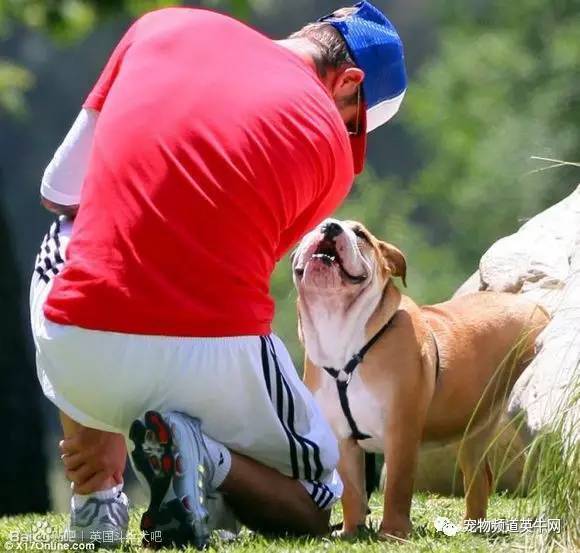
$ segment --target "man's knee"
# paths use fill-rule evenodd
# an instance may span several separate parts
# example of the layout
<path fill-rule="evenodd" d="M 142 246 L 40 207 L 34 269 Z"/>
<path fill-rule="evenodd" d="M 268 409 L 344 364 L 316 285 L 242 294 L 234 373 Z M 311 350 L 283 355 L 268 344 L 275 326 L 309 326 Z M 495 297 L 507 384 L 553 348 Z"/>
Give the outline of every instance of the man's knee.
<path fill-rule="evenodd" d="M 314 536 L 320 536 L 328 534 L 329 530 L 329 526 L 331 513 L 331 509 L 321 509 L 316 507 L 315 515 L 312 520 L 312 526 L 307 533 Z"/>

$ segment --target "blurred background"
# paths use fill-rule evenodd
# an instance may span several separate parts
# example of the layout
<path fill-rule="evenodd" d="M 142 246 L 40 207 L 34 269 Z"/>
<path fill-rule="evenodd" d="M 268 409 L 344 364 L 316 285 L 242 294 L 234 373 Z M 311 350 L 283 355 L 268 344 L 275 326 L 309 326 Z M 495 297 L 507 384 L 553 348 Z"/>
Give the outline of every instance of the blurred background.
<path fill-rule="evenodd" d="M 495 239 L 512 232 L 525 220 L 573 191 L 579 177 L 568 167 L 545 170 L 560 160 L 579 161 L 580 144 L 580 0 L 374 0 L 395 23 L 404 41 L 410 82 L 408 94 L 395 121 L 370 135 L 367 167 L 338 216 L 362 220 L 377 235 L 399 246 L 407 254 L 409 294 L 420 303 L 446 300 L 476 267 L 480 255 Z M 55 408 L 42 397 L 36 378 L 28 318 L 28 284 L 36 252 L 52 218 L 39 205 L 38 191 L 42 174 L 113 48 L 132 20 L 145 11 L 167 5 L 201 5 L 195 2 L 139 0 L 0 0 L 0 307 L 0 421 L 4 447 L 0 462 L 0 515 L 67 509 L 68 490 L 59 464 L 57 442 L 61 438 Z M 312 20 L 347 4 L 337 0 L 206 0 L 202 6 L 234 14 L 273 38 L 282 38 Z M 295 299 L 288 259 L 280 262 L 271 286 L 277 301 L 276 331 L 287 343 L 299 368 L 301 353 L 296 334 Z"/>

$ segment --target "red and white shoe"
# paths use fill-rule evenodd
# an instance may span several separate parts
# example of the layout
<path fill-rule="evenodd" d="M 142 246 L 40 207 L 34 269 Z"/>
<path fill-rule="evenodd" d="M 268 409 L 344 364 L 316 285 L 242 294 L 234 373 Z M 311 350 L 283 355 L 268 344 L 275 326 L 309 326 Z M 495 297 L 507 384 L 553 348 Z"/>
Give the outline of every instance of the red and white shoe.
<path fill-rule="evenodd" d="M 150 489 L 150 503 L 141 520 L 141 529 L 145 534 L 143 545 L 151 548 L 193 545 L 199 549 L 206 548 L 210 537 L 207 497 L 214 470 L 204 442 L 199 420 L 177 412 L 161 413 L 150 411 L 145 414 L 144 421 L 134 420 L 130 430 L 130 439 L 136 444 L 131 455 L 135 467 L 145 479 Z"/>

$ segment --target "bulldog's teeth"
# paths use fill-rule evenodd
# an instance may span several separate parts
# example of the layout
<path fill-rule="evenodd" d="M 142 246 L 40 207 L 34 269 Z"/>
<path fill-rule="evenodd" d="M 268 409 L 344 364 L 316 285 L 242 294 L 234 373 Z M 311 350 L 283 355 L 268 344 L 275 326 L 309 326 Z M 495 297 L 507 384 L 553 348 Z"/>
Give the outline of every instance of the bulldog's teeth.
<path fill-rule="evenodd" d="M 313 254 L 313 258 L 319 259 L 327 263 L 332 263 L 336 260 L 336 256 L 331 255 L 323 253 L 316 253 L 318 254 Z"/>

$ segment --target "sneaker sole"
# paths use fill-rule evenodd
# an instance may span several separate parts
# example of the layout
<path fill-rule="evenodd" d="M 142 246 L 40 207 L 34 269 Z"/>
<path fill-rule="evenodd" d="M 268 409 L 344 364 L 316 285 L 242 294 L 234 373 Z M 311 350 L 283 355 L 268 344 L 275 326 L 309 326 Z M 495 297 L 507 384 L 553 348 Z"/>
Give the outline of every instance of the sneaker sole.
<path fill-rule="evenodd" d="M 142 546 L 157 549 L 162 547 L 194 545 L 198 549 L 206 548 L 210 534 L 201 522 L 195 520 L 192 514 L 178 498 L 163 503 L 164 497 L 177 476 L 176 471 L 176 462 L 179 452 L 175 446 L 170 427 L 161 414 L 155 411 L 149 411 L 144 415 L 145 423 L 135 419 L 131 427 L 129 437 L 135 443 L 135 448 L 131 455 L 135 466 L 145 478 L 150 488 L 150 503 L 141 520 L 140 529 L 145 532 Z M 151 541 L 146 535 L 161 530 L 161 541 Z M 146 442 L 155 446 L 156 454 L 148 454 L 143 447 Z"/>

